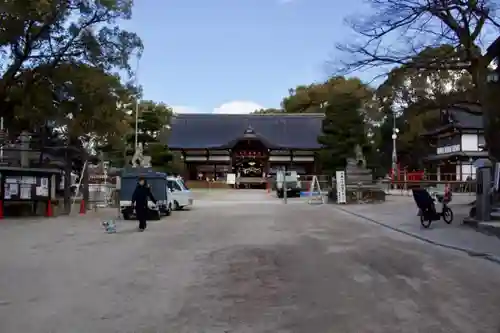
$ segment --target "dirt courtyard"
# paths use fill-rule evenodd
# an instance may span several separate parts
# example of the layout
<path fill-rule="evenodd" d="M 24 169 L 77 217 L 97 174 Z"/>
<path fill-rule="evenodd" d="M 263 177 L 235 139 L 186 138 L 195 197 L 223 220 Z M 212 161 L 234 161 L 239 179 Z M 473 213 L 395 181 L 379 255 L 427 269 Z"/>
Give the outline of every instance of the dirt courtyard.
<path fill-rule="evenodd" d="M 225 332 L 314 333 L 371 333 L 414 332 L 487 333 L 500 332 L 500 265 L 430 245 L 377 226 L 338 210 L 329 205 L 314 206 L 295 199 L 287 205 L 263 191 L 241 191 L 199 192 L 193 210 L 176 212 L 160 221 L 151 221 L 145 233 L 137 233 L 135 221 L 118 221 L 118 234 L 105 234 L 100 225 L 101 219 L 94 216 L 33 220 L 4 220 L 0 222 L 0 333 L 221 333 Z"/>

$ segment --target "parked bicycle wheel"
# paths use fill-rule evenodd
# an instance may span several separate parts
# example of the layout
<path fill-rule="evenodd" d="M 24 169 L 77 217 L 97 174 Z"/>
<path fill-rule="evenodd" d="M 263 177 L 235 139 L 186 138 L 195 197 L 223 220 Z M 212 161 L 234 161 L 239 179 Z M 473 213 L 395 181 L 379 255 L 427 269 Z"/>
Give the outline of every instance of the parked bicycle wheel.
<path fill-rule="evenodd" d="M 453 220 L 454 216 L 453 215 L 453 211 L 448 207 L 444 207 L 443 209 L 442 216 L 443 220 L 448 224 L 451 224 Z"/>
<path fill-rule="evenodd" d="M 424 228 L 429 228 L 432 222 L 432 219 L 425 217 L 425 214 L 421 214 L 420 216 L 420 220 L 421 224 Z"/>

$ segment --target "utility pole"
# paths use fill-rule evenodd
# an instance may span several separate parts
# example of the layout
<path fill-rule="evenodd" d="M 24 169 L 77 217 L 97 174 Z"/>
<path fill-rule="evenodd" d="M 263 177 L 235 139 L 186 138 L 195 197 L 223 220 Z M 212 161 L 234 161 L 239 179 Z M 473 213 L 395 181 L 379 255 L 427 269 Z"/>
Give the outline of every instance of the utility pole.
<path fill-rule="evenodd" d="M 138 146 L 138 132 L 139 112 L 139 94 L 137 94 L 135 102 L 135 141 L 134 150 L 136 150 Z M 137 56 L 136 70 L 135 77 L 135 84 L 137 88 L 138 86 L 139 80 L 138 80 L 140 60 L 140 56 Z"/>

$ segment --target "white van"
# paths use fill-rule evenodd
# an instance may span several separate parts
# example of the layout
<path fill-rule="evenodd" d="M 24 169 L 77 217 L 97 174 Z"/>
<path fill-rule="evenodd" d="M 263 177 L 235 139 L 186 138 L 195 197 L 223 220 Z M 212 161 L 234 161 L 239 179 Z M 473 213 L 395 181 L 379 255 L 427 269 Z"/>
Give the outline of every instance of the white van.
<path fill-rule="evenodd" d="M 296 171 L 277 171 L 276 176 L 275 188 L 277 195 L 277 197 L 282 198 L 284 197 L 284 192 L 283 188 L 284 182 L 286 179 L 287 197 L 300 197 L 301 190 L 301 184 L 300 177 Z"/>
<path fill-rule="evenodd" d="M 155 172 L 148 168 L 146 171 L 142 173 L 135 171 L 122 174 L 120 178 L 120 209 L 125 221 L 134 217 L 134 207 L 132 207 L 132 196 L 137 184 L 138 178 L 143 177 L 148 183 L 151 189 L 151 192 L 157 201 L 157 205 L 148 200 L 148 213 L 150 219 L 160 220 L 162 215 L 170 216 L 174 206 L 173 201 L 173 195 L 169 190 L 167 185 L 168 183 L 167 179 L 168 177 L 165 173 Z"/>
<path fill-rule="evenodd" d="M 191 207 L 194 201 L 192 192 L 188 189 L 184 182 L 182 178 L 178 177 L 167 177 L 167 183 L 170 190 L 172 194 L 172 198 L 174 203 L 174 210 L 181 210 L 187 207 Z"/>

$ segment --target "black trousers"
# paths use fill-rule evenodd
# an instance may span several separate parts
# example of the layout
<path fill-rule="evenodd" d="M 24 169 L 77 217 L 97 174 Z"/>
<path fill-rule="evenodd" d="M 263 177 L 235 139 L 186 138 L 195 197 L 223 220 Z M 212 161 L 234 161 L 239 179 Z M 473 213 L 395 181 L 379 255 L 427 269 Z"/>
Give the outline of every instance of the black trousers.
<path fill-rule="evenodd" d="M 140 207 L 136 207 L 136 214 L 137 218 L 139 221 L 139 229 L 146 229 L 147 225 L 147 209 Z"/>

